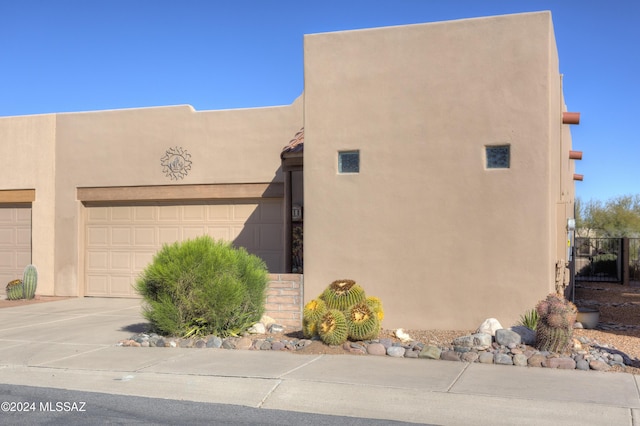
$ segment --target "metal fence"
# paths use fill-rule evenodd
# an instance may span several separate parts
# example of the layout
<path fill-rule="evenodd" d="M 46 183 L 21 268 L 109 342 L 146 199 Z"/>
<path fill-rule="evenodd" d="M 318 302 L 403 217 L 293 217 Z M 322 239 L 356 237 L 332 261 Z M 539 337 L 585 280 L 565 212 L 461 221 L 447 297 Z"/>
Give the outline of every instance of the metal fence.
<path fill-rule="evenodd" d="M 640 238 L 629 238 L 629 282 L 640 282 Z"/>
<path fill-rule="evenodd" d="M 622 239 L 618 238 L 589 238 L 577 237 L 575 240 L 575 277 L 576 281 L 622 282 Z"/>
<path fill-rule="evenodd" d="M 617 282 L 623 284 L 640 283 L 640 238 L 591 238 L 575 237 L 575 281 L 584 281 Z"/>

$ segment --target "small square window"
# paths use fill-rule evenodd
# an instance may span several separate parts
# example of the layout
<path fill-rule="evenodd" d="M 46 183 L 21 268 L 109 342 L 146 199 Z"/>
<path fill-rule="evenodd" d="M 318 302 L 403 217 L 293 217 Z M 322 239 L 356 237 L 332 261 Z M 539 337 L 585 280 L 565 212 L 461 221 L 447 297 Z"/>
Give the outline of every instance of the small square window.
<path fill-rule="evenodd" d="M 510 145 L 501 145 L 499 146 L 486 146 L 486 168 L 489 169 L 506 168 L 510 168 Z"/>
<path fill-rule="evenodd" d="M 359 151 L 346 151 L 338 152 L 338 172 L 342 174 L 349 173 L 359 173 Z"/>

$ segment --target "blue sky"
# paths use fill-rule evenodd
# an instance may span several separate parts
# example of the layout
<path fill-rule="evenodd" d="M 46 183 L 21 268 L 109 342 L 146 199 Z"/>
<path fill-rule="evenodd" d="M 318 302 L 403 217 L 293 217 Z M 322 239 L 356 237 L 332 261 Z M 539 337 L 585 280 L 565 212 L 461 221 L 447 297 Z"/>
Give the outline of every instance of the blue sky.
<path fill-rule="evenodd" d="M 189 104 L 198 110 L 257 107 L 289 104 L 303 92 L 303 34 L 427 22 L 543 10 L 552 11 L 568 110 L 581 112 L 581 124 L 572 128 L 574 150 L 584 151 L 583 160 L 578 162 L 576 172 L 585 175 L 584 182 L 576 182 L 577 195 L 584 200 L 606 200 L 620 195 L 640 193 L 636 167 L 640 160 L 640 147 L 636 139 L 635 120 L 640 119 L 640 2 L 625 0 L 557 0 L 553 1 L 499 0 L 345 0 L 306 1 L 248 0 L 224 1 L 190 0 L 180 1 L 150 0 L 0 0 L 0 116 L 7 116 Z"/>

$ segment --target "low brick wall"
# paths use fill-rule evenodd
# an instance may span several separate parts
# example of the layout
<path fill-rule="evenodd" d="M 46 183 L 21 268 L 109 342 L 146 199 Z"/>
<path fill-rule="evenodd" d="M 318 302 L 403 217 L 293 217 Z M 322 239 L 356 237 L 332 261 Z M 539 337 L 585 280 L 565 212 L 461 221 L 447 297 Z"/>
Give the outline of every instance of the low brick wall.
<path fill-rule="evenodd" d="M 277 323 L 286 327 L 286 330 L 297 330 L 302 328 L 303 288 L 303 274 L 269 274 L 270 280 L 268 284 L 267 297 L 265 307 L 265 314 L 276 320 Z"/>

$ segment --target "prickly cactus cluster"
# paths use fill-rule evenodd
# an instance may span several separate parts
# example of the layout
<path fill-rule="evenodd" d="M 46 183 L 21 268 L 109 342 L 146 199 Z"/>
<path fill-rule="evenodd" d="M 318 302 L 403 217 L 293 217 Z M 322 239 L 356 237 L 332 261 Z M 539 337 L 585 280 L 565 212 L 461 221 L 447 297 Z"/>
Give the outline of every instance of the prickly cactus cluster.
<path fill-rule="evenodd" d="M 28 265 L 24 270 L 23 279 L 16 279 L 9 282 L 5 289 L 8 300 L 33 299 L 36 291 L 38 278 L 37 273 L 37 268 L 33 265 Z"/>
<path fill-rule="evenodd" d="M 384 317 L 384 313 L 380 299 L 376 297 L 367 297 L 363 289 L 354 280 L 347 279 L 334 281 L 320 296 L 307 303 L 303 310 L 303 334 L 308 338 L 319 336 L 324 343 L 331 345 L 340 345 L 348 339 L 355 341 L 369 340 L 377 337 L 381 327 L 381 322 Z"/>
<path fill-rule="evenodd" d="M 573 336 L 573 326 L 575 322 L 577 314 L 577 309 L 575 305 L 567 300 L 563 297 L 556 294 L 549 294 L 546 298 L 538 303 L 536 308 L 539 318 L 536 330 L 536 347 L 540 350 L 561 353 L 568 352 L 571 348 Z"/>

